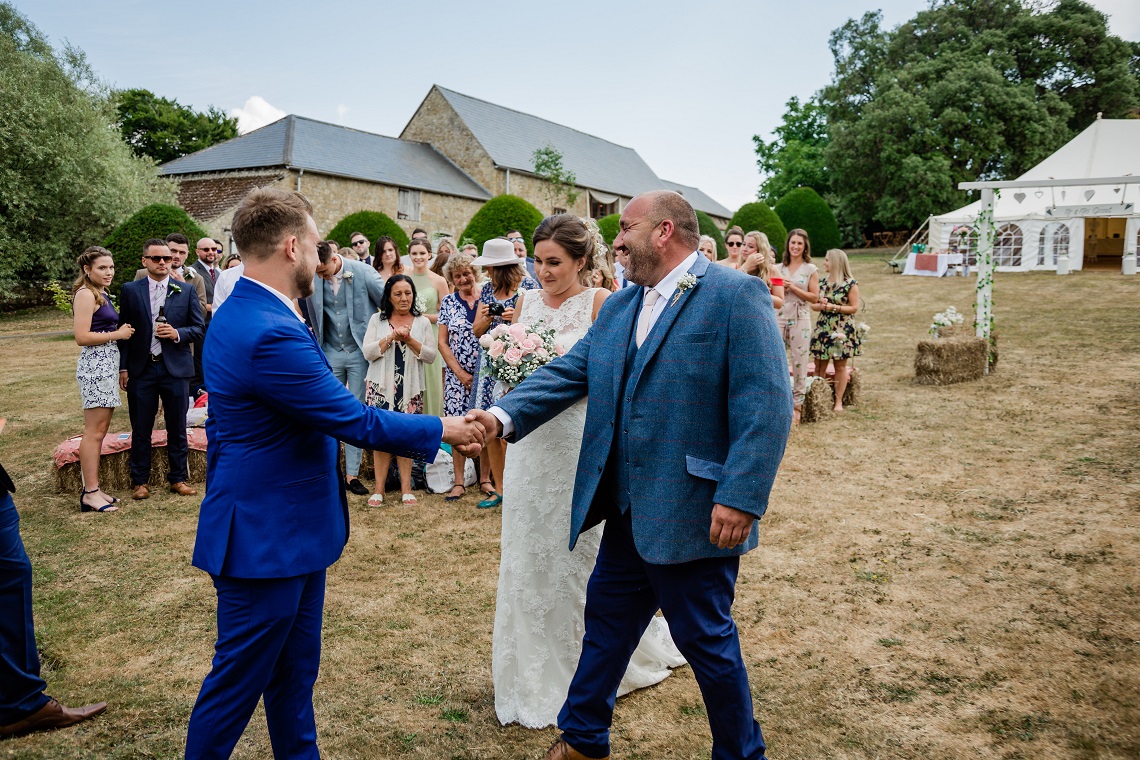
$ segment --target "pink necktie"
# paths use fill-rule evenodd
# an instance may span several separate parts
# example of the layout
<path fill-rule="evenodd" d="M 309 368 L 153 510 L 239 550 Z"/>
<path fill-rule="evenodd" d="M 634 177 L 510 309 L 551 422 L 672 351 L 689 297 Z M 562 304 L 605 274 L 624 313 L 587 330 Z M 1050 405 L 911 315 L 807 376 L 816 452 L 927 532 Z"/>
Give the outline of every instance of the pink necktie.
<path fill-rule="evenodd" d="M 652 314 L 655 304 L 660 297 L 659 292 L 654 289 L 650 289 L 645 294 L 643 300 L 643 305 L 638 319 L 636 335 L 636 345 L 640 349 L 652 325 Z"/>

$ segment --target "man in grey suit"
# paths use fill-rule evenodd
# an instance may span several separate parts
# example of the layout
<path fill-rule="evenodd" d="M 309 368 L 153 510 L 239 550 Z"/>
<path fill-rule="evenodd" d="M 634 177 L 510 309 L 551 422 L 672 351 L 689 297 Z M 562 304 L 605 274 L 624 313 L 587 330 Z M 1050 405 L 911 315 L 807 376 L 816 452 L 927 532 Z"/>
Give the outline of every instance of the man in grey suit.
<path fill-rule="evenodd" d="M 212 316 L 212 307 L 215 284 L 222 271 L 217 265 L 217 260 L 220 253 L 220 246 L 211 238 L 202 238 L 197 242 L 196 251 L 196 260 L 192 266 L 196 271 L 202 275 L 207 297 L 206 320 L 208 324 Z"/>
<path fill-rule="evenodd" d="M 662 609 L 678 648 L 692 667 L 703 696 L 713 738 L 712 760 L 763 760 L 766 745 L 756 719 L 731 607 L 740 556 L 758 546 L 758 521 L 764 513 L 791 426 L 792 402 L 786 358 L 768 291 L 761 279 L 712 264 L 697 251 L 699 232 L 694 210 L 679 194 L 663 191 L 637 196 L 623 211 L 614 250 L 629 257 L 626 277 L 642 287 L 623 288 L 606 299 L 592 328 L 566 355 L 539 369 L 487 412 L 474 412 L 490 434 L 519 440 L 580 398 L 588 397 L 587 419 L 578 457 L 569 535 L 571 550 L 581 532 L 606 521 L 600 550 L 588 585 L 581 656 L 558 721 L 563 736 L 549 749 L 547 760 L 577 760 L 609 757 L 609 732 L 617 689 L 633 652 L 656 609 Z"/>
<path fill-rule="evenodd" d="M 359 261 L 347 259 L 334 252 L 325 240 L 318 244 L 318 264 L 313 286 L 313 295 L 306 300 L 306 308 L 313 331 L 337 379 L 346 385 L 359 401 L 365 398 L 365 376 L 369 365 L 362 352 L 362 344 L 369 320 L 381 307 L 384 287 L 381 279 L 372 267 Z M 358 478 L 362 449 L 345 443 L 346 488 L 356 495 L 367 495 L 369 491 Z"/>

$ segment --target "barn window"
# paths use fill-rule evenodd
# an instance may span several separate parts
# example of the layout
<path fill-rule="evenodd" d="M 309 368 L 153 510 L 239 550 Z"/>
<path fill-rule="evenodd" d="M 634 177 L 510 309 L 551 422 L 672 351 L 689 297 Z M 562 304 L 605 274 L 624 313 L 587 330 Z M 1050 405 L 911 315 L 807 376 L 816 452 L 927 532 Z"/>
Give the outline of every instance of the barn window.
<path fill-rule="evenodd" d="M 398 191 L 398 199 L 397 218 L 403 220 L 420 221 L 420 191 L 401 188 Z"/>

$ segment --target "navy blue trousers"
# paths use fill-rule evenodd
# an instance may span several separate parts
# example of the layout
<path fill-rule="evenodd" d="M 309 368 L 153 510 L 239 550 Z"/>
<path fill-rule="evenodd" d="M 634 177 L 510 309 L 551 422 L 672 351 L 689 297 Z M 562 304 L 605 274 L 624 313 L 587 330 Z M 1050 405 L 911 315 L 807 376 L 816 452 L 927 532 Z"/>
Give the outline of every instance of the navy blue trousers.
<path fill-rule="evenodd" d="M 737 557 L 707 559 L 672 565 L 653 565 L 641 559 L 634 544 L 629 513 L 609 518 L 606 523 L 597 562 L 587 588 L 583 650 L 557 723 L 567 743 L 589 757 L 609 756 L 609 733 L 618 686 L 633 653 L 652 616 L 659 607 L 668 621 L 674 642 L 690 664 L 704 699 L 713 739 L 712 760 L 764 760 L 765 746 L 760 726 L 755 719 L 746 670 L 741 657 L 738 635 L 731 613 L 739 561 Z"/>
<path fill-rule="evenodd" d="M 32 569 L 19 532 L 19 516 L 11 495 L 6 492 L 0 495 L 0 725 L 7 725 L 21 720 L 42 708 L 50 699 L 43 692 L 47 685 L 40 677 L 40 665 L 34 632 L 32 598 Z"/>
<path fill-rule="evenodd" d="M 169 465 L 168 482 L 173 483 L 188 481 L 188 447 L 186 429 L 186 417 L 188 406 L 189 382 L 187 378 L 177 378 L 170 374 L 162 361 L 146 363 L 139 376 L 129 378 L 127 391 L 129 415 L 132 427 L 132 443 L 130 453 L 130 470 L 132 485 L 148 484 L 150 480 L 152 457 L 151 436 L 161 397 L 168 438 L 167 449 Z"/>
<path fill-rule="evenodd" d="M 319 760 L 312 695 L 319 668 L 322 618 L 325 587 L 325 570 L 311 574 L 285 579 L 238 579 L 212 575 L 218 598 L 218 636 L 211 670 L 205 679 L 190 718 L 185 758 L 228 758 L 247 725 L 259 700 L 264 697 L 265 711 L 274 758 Z"/>

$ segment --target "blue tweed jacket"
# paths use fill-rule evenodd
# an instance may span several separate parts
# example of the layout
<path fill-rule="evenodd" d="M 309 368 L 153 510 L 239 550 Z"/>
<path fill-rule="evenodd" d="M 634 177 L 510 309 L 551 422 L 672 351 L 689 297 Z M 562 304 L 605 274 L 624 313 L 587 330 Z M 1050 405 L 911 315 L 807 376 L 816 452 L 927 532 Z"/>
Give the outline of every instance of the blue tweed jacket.
<path fill-rule="evenodd" d="M 643 298 L 644 288 L 624 288 L 607 299 L 590 331 L 564 356 L 543 367 L 503 398 L 499 405 L 514 421 L 514 439 L 520 439 L 580 398 L 588 396 L 587 420 L 577 464 L 569 540 L 571 550 L 581 532 L 602 521 L 616 498 L 599 487 L 617 433 L 625 436 L 630 459 L 630 500 L 635 544 L 643 560 L 656 564 L 673 564 L 699 559 L 743 554 L 758 546 L 758 522 L 743 545 L 722 551 L 708 540 L 714 502 L 763 516 L 791 426 L 792 400 L 786 357 L 769 295 L 762 281 L 725 267 L 713 266 L 701 255 L 688 271 L 699 279 L 695 286 L 668 300 L 663 314 L 627 368 L 626 357 Z M 620 420 L 615 418 L 626 375 L 631 377 Z M 568 462 L 550 462 L 551 467 L 570 466 Z"/>

